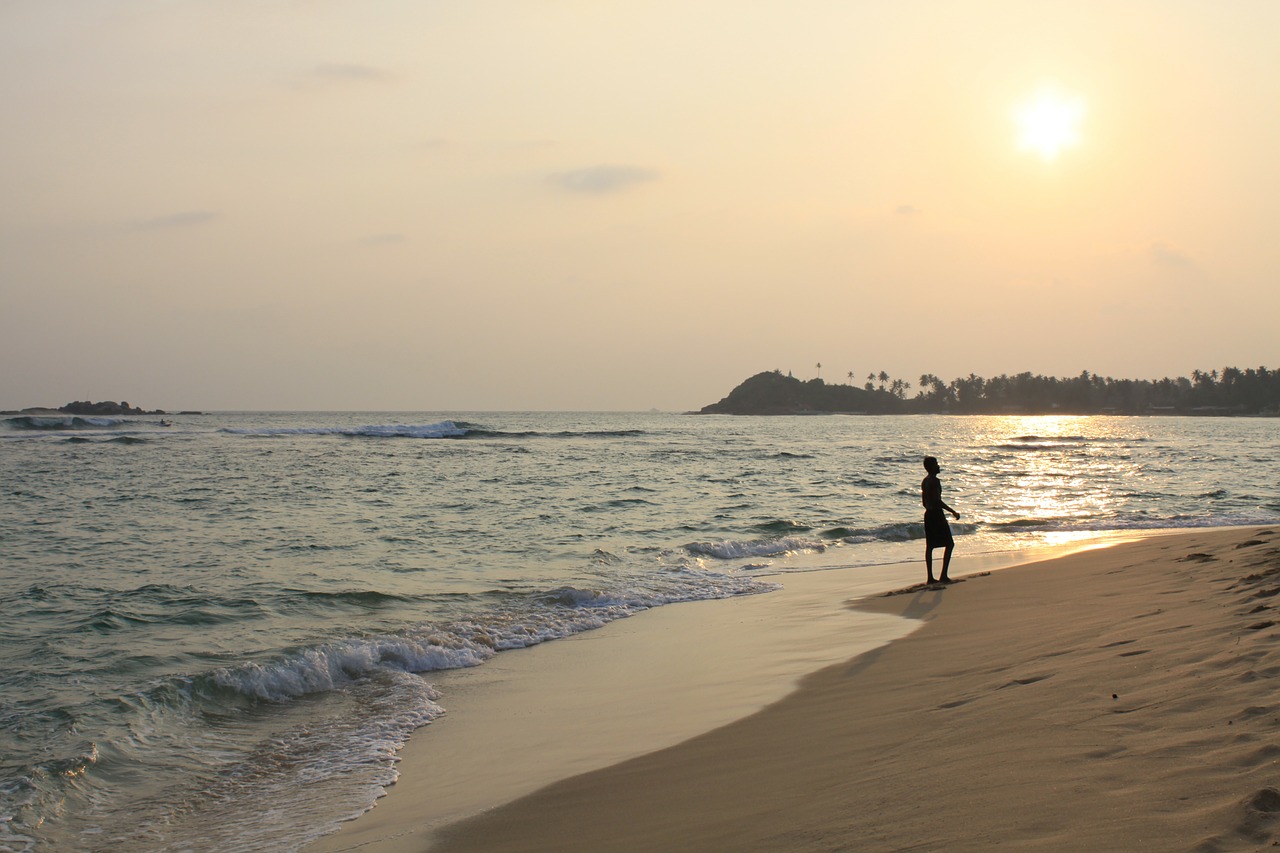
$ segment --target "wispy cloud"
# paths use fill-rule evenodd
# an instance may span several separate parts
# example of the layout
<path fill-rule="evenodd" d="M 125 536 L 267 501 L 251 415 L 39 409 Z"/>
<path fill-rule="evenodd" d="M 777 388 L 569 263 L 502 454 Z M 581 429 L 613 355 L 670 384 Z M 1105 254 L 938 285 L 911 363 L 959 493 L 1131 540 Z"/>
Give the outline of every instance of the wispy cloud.
<path fill-rule="evenodd" d="M 565 191 L 583 194 L 606 194 L 624 191 L 638 184 L 658 180 L 658 174 L 651 170 L 632 166 L 602 165 L 594 167 L 553 174 L 550 178 L 551 182 Z"/>
<path fill-rule="evenodd" d="M 391 76 L 385 71 L 376 67 L 359 64 L 335 63 L 322 63 L 312 68 L 311 75 L 313 79 L 338 81 L 342 80 L 353 81 L 375 81 L 387 79 Z"/>
<path fill-rule="evenodd" d="M 1150 245 L 1146 251 L 1147 257 L 1154 263 L 1161 266 L 1183 268 L 1193 268 L 1197 265 L 1192 258 L 1163 242 L 1155 242 Z"/>
<path fill-rule="evenodd" d="M 156 230 L 188 228 L 206 225 L 217 219 L 218 215 L 212 211 L 200 210 L 182 211 L 134 222 L 133 227 L 138 230 Z"/>
<path fill-rule="evenodd" d="M 898 206 L 895 210 L 896 214 L 904 216 L 912 216 L 919 215 L 922 211 L 913 205 L 905 204 Z"/>
<path fill-rule="evenodd" d="M 408 237 L 402 233 L 381 233 L 366 236 L 360 239 L 361 244 L 367 246 L 381 246 L 404 243 Z"/>

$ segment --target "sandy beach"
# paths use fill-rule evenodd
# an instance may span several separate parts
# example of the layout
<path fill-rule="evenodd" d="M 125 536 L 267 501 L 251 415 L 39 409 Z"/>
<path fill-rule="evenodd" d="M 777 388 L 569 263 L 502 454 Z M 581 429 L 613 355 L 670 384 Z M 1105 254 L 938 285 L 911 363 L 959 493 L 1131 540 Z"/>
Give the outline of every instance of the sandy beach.
<path fill-rule="evenodd" d="M 376 818 L 383 807 L 327 841 L 326 849 L 459 851 L 826 850 L 1257 850 L 1280 840 L 1280 620 L 1272 608 L 1280 590 L 1280 539 L 1272 529 L 1236 529 L 1159 536 L 968 578 L 947 588 L 922 588 L 841 603 L 842 610 L 908 619 L 918 628 L 798 679 L 799 688 L 742 718 L 657 750 L 581 773 L 432 833 L 422 831 L 429 804 L 413 794 L 397 794 L 423 768 L 409 769 L 386 802 L 400 805 Z M 631 737 L 624 725 L 613 730 L 613 740 Z"/>

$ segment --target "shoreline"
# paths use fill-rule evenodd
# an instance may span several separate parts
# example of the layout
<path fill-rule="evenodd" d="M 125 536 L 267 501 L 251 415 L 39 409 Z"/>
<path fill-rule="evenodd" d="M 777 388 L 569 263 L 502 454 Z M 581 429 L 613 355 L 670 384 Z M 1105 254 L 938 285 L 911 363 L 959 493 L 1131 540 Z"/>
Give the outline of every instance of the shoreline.
<path fill-rule="evenodd" d="M 522 798 L 548 785 L 660 751 L 748 717 L 785 698 L 815 671 L 875 651 L 917 629 L 922 624 L 903 614 L 875 613 L 852 605 L 915 582 L 923 571 L 922 560 L 856 568 L 829 565 L 839 552 L 803 556 L 787 564 L 796 571 L 762 576 L 784 585 L 781 591 L 760 595 L 668 605 L 556 642 L 505 653 L 476 669 L 439 673 L 433 680 L 449 713 L 414 735 L 400 753 L 400 778 L 370 811 L 305 847 L 308 853 L 332 853 L 354 849 L 395 853 L 428 849 L 435 830 Z M 1133 539 L 1135 534 L 1124 533 L 1029 549 L 958 557 L 952 568 L 960 579 Z"/>
<path fill-rule="evenodd" d="M 561 782 L 441 831 L 430 849 L 444 853 L 562 850 L 986 850 L 999 846 L 1022 850 L 1253 850 L 1280 841 L 1280 705 L 1273 696 L 1280 660 L 1280 537 L 1274 527 L 1186 532 L 1021 566 L 947 588 L 880 597 L 859 603 L 860 610 L 919 619 L 922 627 L 901 639 L 806 677 L 798 690 L 754 715 L 664 750 Z"/>

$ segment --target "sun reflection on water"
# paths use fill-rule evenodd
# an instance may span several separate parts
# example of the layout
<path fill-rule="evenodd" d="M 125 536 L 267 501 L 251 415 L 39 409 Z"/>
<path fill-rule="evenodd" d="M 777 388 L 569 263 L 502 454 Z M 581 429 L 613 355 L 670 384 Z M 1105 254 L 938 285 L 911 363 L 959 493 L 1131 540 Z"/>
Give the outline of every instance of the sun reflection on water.
<path fill-rule="evenodd" d="M 1126 479 L 1141 473 L 1125 447 L 1129 442 L 1146 440 L 1139 429 L 1135 435 L 1134 421 L 1070 416 L 999 416 L 979 419 L 974 432 L 975 463 L 963 474 L 967 487 L 984 495 L 989 524 L 1012 528 L 1114 516 L 1127 501 Z"/>

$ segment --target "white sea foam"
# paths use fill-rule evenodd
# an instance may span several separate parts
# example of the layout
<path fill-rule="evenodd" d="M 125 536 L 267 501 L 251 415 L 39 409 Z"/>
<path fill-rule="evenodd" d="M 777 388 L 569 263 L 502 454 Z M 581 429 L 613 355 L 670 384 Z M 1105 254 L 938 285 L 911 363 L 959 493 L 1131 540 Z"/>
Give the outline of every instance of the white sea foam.
<path fill-rule="evenodd" d="M 13 429 L 26 430 L 62 430 L 85 429 L 107 429 L 126 423 L 126 419 L 113 417 L 98 417 L 73 415 L 53 416 L 43 416 L 26 415 L 3 419 L 3 423 Z"/>
<path fill-rule="evenodd" d="M 690 543 L 684 546 L 690 553 L 708 556 L 720 560 L 730 560 L 760 557 L 773 557 L 796 553 L 819 553 L 826 550 L 827 545 L 821 541 L 796 537 L 786 537 L 781 539 L 746 541 L 727 540 L 719 542 L 700 542 Z"/>
<path fill-rule="evenodd" d="M 396 754 L 414 731 L 443 715 L 438 692 L 423 679 L 409 674 L 385 671 L 383 678 L 354 683 L 332 698 L 329 712 L 318 717 L 304 714 L 300 721 L 286 714 L 274 718 L 280 727 L 259 743 L 236 747 L 219 737 L 188 740 L 169 718 L 156 725 L 145 719 L 139 727 L 151 758 L 161 751 L 172 751 L 185 766 L 198 769 L 192 776 L 137 799 L 127 813 L 110 815 L 84 832 L 91 840 L 88 850 L 211 851 L 233 850 L 258 853 L 300 849 L 305 843 L 331 831 L 334 820 L 350 819 L 369 809 L 386 786 L 397 780 Z"/>
<path fill-rule="evenodd" d="M 434 634 L 424 638 L 390 637 L 351 640 L 302 650 L 281 660 L 267 663 L 251 662 L 213 672 L 212 680 L 220 686 L 260 700 L 276 702 L 340 688 L 382 670 L 395 670 L 418 673 L 478 665 L 495 653 L 493 648 L 458 637 L 446 638 Z"/>

